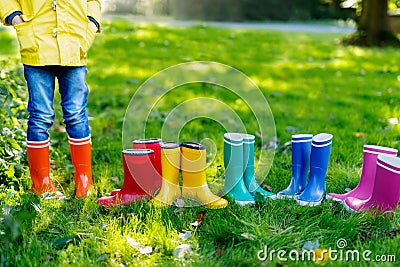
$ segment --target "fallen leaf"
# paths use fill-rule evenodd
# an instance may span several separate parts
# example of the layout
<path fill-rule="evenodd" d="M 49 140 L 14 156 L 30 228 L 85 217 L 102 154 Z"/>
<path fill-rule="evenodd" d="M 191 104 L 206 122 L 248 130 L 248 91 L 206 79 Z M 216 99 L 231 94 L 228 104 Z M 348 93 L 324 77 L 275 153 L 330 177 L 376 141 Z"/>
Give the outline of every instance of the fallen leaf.
<path fill-rule="evenodd" d="M 179 237 L 184 241 L 185 241 L 191 237 L 192 233 L 191 231 L 187 231 L 184 233 L 179 233 Z"/>
<path fill-rule="evenodd" d="M 193 226 L 198 227 L 200 225 L 204 218 L 207 212 L 207 210 L 202 210 L 204 211 L 200 211 L 197 215 L 196 221 L 191 224 Z"/>
<path fill-rule="evenodd" d="M 126 239 L 128 243 L 131 247 L 136 248 L 140 246 L 140 243 L 135 240 L 129 236 L 126 236 Z"/>
<path fill-rule="evenodd" d="M 255 235 L 248 233 L 243 233 L 240 235 L 246 239 L 250 240 L 254 240 L 255 239 Z"/>
<path fill-rule="evenodd" d="M 185 205 L 185 203 L 183 199 L 178 199 L 180 198 L 176 199 L 172 202 L 173 205 L 179 208 L 183 208 Z"/>
<path fill-rule="evenodd" d="M 364 137 L 365 135 L 365 133 L 363 132 L 355 132 L 352 134 L 356 137 L 361 138 L 359 137 Z"/>
<path fill-rule="evenodd" d="M 189 244 L 182 244 L 178 246 L 174 249 L 173 253 L 174 257 L 181 258 L 183 258 L 186 252 L 187 253 L 192 252 L 192 250 Z"/>
<path fill-rule="evenodd" d="M 226 250 L 222 249 L 219 249 L 219 248 L 215 250 L 214 253 L 214 254 L 218 256 L 223 256 L 221 255 L 225 254 Z"/>
<path fill-rule="evenodd" d="M 320 246 L 320 244 L 318 240 L 314 240 L 316 241 L 306 241 L 303 246 L 302 249 L 304 251 L 312 251 L 318 249 Z"/>
<path fill-rule="evenodd" d="M 266 184 L 262 184 L 262 188 L 268 190 L 266 191 L 272 192 L 272 187 L 270 185 Z"/>
<path fill-rule="evenodd" d="M 148 246 L 144 247 L 142 249 L 142 247 L 138 249 L 139 251 L 142 255 L 146 255 L 151 254 L 153 250 L 152 247 Z"/>
<path fill-rule="evenodd" d="M 262 135 L 260 131 L 256 131 L 255 134 L 257 137 L 262 138 Z"/>

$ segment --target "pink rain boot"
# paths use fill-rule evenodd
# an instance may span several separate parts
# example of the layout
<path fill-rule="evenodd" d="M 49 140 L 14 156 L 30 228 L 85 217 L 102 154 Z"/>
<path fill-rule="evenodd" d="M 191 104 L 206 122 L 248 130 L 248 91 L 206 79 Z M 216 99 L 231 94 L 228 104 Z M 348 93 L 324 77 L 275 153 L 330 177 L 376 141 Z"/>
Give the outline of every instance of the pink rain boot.
<path fill-rule="evenodd" d="M 352 211 L 361 211 L 369 209 L 377 209 L 378 212 L 395 211 L 400 198 L 400 158 L 387 155 L 378 155 L 376 166 L 377 164 L 376 170 L 375 181 L 371 197 L 364 200 L 353 197 L 349 197 L 343 202 L 346 208 Z"/>
<path fill-rule="evenodd" d="M 366 199 L 370 197 L 372 193 L 375 177 L 376 167 L 376 163 L 378 155 L 383 154 L 394 156 L 397 156 L 397 149 L 379 146 L 369 145 L 364 145 L 364 157 L 361 177 L 358 185 L 351 191 L 347 193 L 343 194 L 328 193 L 326 196 L 326 199 L 330 199 L 336 201 L 344 201 L 348 197 L 355 197 L 361 199 Z"/>

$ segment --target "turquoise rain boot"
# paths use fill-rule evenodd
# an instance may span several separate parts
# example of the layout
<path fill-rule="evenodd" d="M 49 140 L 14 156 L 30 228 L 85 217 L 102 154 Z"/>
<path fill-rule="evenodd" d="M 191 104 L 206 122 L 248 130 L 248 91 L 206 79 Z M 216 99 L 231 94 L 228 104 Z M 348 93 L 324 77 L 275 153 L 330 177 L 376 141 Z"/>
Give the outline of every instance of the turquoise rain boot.
<path fill-rule="evenodd" d="M 275 199 L 276 195 L 270 192 L 266 191 L 260 187 L 255 178 L 254 171 L 254 150 L 255 136 L 248 134 L 242 134 L 243 140 L 243 147 L 244 169 L 244 182 L 248 190 L 254 198 L 257 193 L 264 199 L 268 197 L 268 198 Z"/>
<path fill-rule="evenodd" d="M 333 134 L 321 133 L 312 138 L 312 145 L 310 161 L 310 176 L 309 181 L 306 187 L 300 195 L 295 198 L 300 205 L 305 206 L 315 206 L 320 205 L 325 195 L 326 191 L 326 184 L 325 182 L 331 151 Z"/>
<path fill-rule="evenodd" d="M 277 199 L 289 198 L 297 197 L 305 188 L 307 184 L 309 168 L 310 168 L 310 158 L 312 138 L 313 134 L 297 134 L 292 136 L 292 177 L 289 186 L 285 189 L 277 193 Z"/>
<path fill-rule="evenodd" d="M 225 192 L 240 205 L 243 206 L 255 203 L 254 199 L 246 187 L 243 177 L 244 170 L 243 151 L 243 138 L 241 134 L 235 133 L 224 133 L 224 154 L 225 176 L 224 192 Z"/>

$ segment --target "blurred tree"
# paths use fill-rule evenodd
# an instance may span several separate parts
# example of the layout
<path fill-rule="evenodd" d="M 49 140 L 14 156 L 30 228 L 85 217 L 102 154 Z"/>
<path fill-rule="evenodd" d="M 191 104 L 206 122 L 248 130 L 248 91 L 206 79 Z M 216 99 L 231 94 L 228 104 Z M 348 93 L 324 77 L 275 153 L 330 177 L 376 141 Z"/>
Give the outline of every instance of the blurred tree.
<path fill-rule="evenodd" d="M 252 20 L 279 20 L 283 21 L 294 20 L 333 19 L 346 19 L 350 17 L 354 17 L 351 10 L 341 8 L 340 4 L 343 0 L 252 0 L 170 0 L 170 8 L 171 12 L 175 18 L 180 19 L 219 20 L 231 21 Z"/>
<path fill-rule="evenodd" d="M 357 45 L 366 46 L 400 46 L 400 41 L 392 31 L 389 24 L 388 12 L 389 2 L 393 3 L 393 0 L 361 0 L 361 14 L 358 21 L 357 30 L 354 34 L 344 40 L 345 44 Z"/>
<path fill-rule="evenodd" d="M 158 15 L 170 15 L 169 5 L 170 7 L 169 0 L 103 0 L 103 9 L 106 13 L 123 14 L 129 14 L 149 16 Z"/>

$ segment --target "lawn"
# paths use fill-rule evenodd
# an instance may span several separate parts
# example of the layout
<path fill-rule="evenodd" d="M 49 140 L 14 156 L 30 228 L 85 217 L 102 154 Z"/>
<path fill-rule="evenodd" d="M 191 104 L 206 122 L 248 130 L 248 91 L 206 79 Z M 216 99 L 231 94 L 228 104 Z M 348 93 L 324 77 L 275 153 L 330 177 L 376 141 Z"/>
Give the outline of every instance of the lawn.
<path fill-rule="evenodd" d="M 344 238 L 348 244 L 344 250 L 372 251 L 371 259 L 378 255 L 395 255 L 397 262 L 385 263 L 389 266 L 399 264 L 400 226 L 400 213 L 399 208 L 392 218 L 375 217 L 367 213 L 350 213 L 339 204 L 327 201 L 316 207 L 302 207 L 291 200 L 268 201 L 245 207 L 238 206 L 231 199 L 226 209 L 208 211 L 195 233 L 192 224 L 203 207 L 183 208 L 171 207 L 160 209 L 149 206 L 147 200 L 127 206 L 104 210 L 96 202 L 97 198 L 122 185 L 123 169 L 121 160 L 123 119 L 131 98 L 140 85 L 157 72 L 179 63 L 201 60 L 219 62 L 236 68 L 252 79 L 267 99 L 275 121 L 276 135 L 262 136 L 270 145 L 263 146 L 258 136 L 256 142 L 256 156 L 275 145 L 275 154 L 270 170 L 263 183 L 275 193 L 287 187 L 291 178 L 291 155 L 289 142 L 292 134 L 325 132 L 333 134 L 332 152 L 326 181 L 327 191 L 344 193 L 347 188 L 354 188 L 358 182 L 362 165 L 364 144 L 380 145 L 400 149 L 400 126 L 390 118 L 400 118 L 400 54 L 395 48 L 377 49 L 340 46 L 339 42 L 343 34 L 312 34 L 259 30 L 233 30 L 199 26 L 175 28 L 119 21 L 105 21 L 102 34 L 98 36 L 89 54 L 88 69 L 88 83 L 91 90 L 88 107 L 93 138 L 93 174 L 95 181 L 95 194 L 85 200 L 74 199 L 73 171 L 66 134 L 63 129 L 60 105 L 56 104 L 57 116 L 51 135 L 52 174 L 58 185 L 71 199 L 64 201 L 43 201 L 29 192 L 30 180 L 28 171 L 19 179 L 19 191 L 2 188 L 0 192 L 0 208 L 9 215 L 0 220 L 0 266 L 206 266 L 315 265 L 312 261 L 285 261 L 276 257 L 261 262 L 256 255 L 267 246 L 268 250 L 301 251 L 307 241 L 318 242 L 321 249 L 338 249 L 337 241 Z M 190 84 L 168 94 L 151 114 L 146 131 L 148 137 L 160 137 L 160 127 L 172 108 L 183 101 L 196 97 L 216 98 L 230 107 L 239 115 L 249 133 L 259 135 L 257 123 L 249 108 L 234 95 L 220 87 L 208 84 Z M 179 141 L 199 141 L 209 138 L 216 146 L 216 158 L 207 170 L 210 181 L 217 177 L 223 164 L 222 139 L 224 128 L 212 119 L 199 118 L 182 124 Z M 18 58 L 17 45 L 13 31 L 0 31 L 0 60 L 14 60 Z M 328 265 L 368 266 L 385 264 L 376 262 L 328 261 Z M 189 244 L 192 250 L 181 258 L 173 256 L 175 248 L 183 244 Z M 185 241 L 178 235 L 191 230 L 192 235 Z M 10 230 L 15 230 L 16 239 L 12 240 Z M 151 252 L 141 249 L 151 247 Z M 218 182 L 214 189 L 219 191 Z"/>

